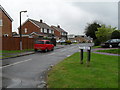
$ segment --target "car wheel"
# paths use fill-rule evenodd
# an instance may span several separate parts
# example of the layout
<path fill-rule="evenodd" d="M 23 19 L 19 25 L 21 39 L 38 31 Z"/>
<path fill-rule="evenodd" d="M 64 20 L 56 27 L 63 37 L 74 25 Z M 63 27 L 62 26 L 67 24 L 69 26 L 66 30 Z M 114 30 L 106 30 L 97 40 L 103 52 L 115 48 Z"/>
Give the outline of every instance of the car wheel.
<path fill-rule="evenodd" d="M 36 52 L 39 50 L 35 49 L 33 50 Z"/>
<path fill-rule="evenodd" d="M 44 51 L 47 52 L 48 52 L 48 51 L 47 47 Z"/>
<path fill-rule="evenodd" d="M 119 42 L 118 47 L 120 47 L 120 43 Z"/>
<path fill-rule="evenodd" d="M 51 51 L 54 51 L 54 48 L 52 48 Z"/>
<path fill-rule="evenodd" d="M 112 45 L 109 45 L 109 48 L 112 48 Z"/>

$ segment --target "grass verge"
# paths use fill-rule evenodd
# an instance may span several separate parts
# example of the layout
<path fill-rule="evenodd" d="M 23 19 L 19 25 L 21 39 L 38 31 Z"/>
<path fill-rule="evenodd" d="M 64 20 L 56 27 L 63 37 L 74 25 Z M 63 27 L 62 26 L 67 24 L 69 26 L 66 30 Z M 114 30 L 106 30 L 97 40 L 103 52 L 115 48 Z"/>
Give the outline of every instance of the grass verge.
<path fill-rule="evenodd" d="M 101 46 L 93 46 L 92 49 L 101 48 Z"/>
<path fill-rule="evenodd" d="M 0 53 L 19 53 L 29 51 L 33 51 L 33 49 L 27 49 L 23 50 L 10 50 L 12 51 L 4 50 L 0 51 Z"/>
<path fill-rule="evenodd" d="M 49 89 L 50 88 L 118 88 L 118 57 L 116 56 L 111 56 L 98 54 L 92 53 L 91 61 L 91 65 L 90 67 L 86 67 L 86 63 L 85 65 L 87 55 L 88 54 L 84 53 L 84 64 L 82 65 L 78 62 L 80 62 L 79 57 L 79 53 L 76 53 L 71 56 L 67 58 L 58 64 L 54 66 L 50 72 L 48 73 L 48 77 L 47 81 Z"/>
<path fill-rule="evenodd" d="M 95 52 L 100 52 L 111 53 L 116 54 L 120 54 L 120 49 L 111 49 L 107 50 L 98 50 Z"/>

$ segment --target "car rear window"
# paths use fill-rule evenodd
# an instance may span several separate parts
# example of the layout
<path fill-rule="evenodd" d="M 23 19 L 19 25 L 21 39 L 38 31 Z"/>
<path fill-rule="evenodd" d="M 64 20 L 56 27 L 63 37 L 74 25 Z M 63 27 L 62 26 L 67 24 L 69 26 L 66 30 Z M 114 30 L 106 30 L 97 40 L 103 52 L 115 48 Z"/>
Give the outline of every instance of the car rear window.
<path fill-rule="evenodd" d="M 36 41 L 35 44 L 44 44 L 44 41 Z"/>

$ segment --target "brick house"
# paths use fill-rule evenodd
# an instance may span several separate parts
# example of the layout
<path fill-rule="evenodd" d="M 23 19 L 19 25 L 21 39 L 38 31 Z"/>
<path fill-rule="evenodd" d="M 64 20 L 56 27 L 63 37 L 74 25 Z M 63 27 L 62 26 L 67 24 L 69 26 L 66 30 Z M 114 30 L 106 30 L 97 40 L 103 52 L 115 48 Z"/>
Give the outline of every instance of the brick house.
<path fill-rule="evenodd" d="M 69 34 L 58 25 L 57 27 L 55 26 L 50 26 L 54 29 L 55 33 L 55 36 L 57 40 L 61 39 L 62 40 L 67 40 L 67 34 Z"/>
<path fill-rule="evenodd" d="M 0 4 L 0 37 L 5 36 L 12 36 L 12 22 L 13 20 L 5 10 Z"/>
<path fill-rule="evenodd" d="M 48 25 L 42 21 L 43 20 L 38 21 L 31 19 L 27 19 L 21 26 L 22 36 L 27 36 L 40 37 L 47 37 L 52 38 L 50 37 L 54 36 L 54 30 Z M 19 33 L 19 29 L 18 27 L 18 31 Z"/>

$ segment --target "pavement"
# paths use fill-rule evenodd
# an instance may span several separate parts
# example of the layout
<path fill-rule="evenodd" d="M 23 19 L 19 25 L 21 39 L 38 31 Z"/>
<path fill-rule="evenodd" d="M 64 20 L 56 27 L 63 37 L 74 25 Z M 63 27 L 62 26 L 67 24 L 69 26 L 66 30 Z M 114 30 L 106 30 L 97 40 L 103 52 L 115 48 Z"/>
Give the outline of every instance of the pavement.
<path fill-rule="evenodd" d="M 115 49 L 120 49 L 118 48 L 95 48 L 97 49 L 93 49 L 92 52 L 94 53 L 107 55 L 116 56 L 120 56 L 120 54 L 115 54 L 102 52 L 97 52 L 97 50 L 102 50 Z"/>

